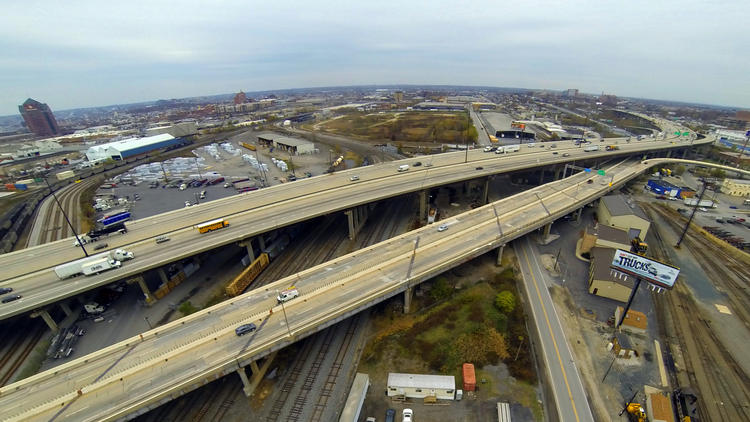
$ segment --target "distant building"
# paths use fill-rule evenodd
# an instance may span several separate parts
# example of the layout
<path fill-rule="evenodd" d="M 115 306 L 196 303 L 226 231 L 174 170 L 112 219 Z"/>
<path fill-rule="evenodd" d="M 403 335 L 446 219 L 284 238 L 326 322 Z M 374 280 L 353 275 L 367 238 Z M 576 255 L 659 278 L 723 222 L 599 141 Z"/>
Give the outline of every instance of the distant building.
<path fill-rule="evenodd" d="M 606 94 L 602 94 L 599 98 L 599 102 L 604 105 L 607 106 L 616 106 L 618 101 L 617 97 L 614 95 Z"/>
<path fill-rule="evenodd" d="M 245 103 L 247 100 L 246 94 L 243 92 L 241 91 L 235 95 L 233 100 L 235 105 Z"/>
<path fill-rule="evenodd" d="M 451 111 L 459 111 L 464 110 L 464 105 L 455 103 L 433 102 L 426 101 L 417 104 L 413 106 L 413 109 L 418 110 L 428 110 Z"/>
<path fill-rule="evenodd" d="M 672 401 L 668 392 L 663 392 L 651 386 L 645 385 L 644 389 L 646 397 L 646 412 L 650 422 L 675 422 L 675 413 L 672 405 Z"/>
<path fill-rule="evenodd" d="M 19 111 L 23 118 L 29 130 L 36 135 L 41 136 L 52 136 L 59 135 L 60 131 L 54 115 L 48 105 L 29 98 L 23 104 L 19 106 Z"/>
<path fill-rule="evenodd" d="M 403 91 L 394 91 L 393 96 L 395 102 L 399 103 L 403 102 L 403 98 L 404 94 Z"/>
<path fill-rule="evenodd" d="M 185 143 L 186 141 L 180 138 L 176 138 L 168 134 L 159 134 L 161 135 L 139 138 L 134 138 L 93 146 L 88 149 L 86 153 L 87 159 L 91 162 L 95 162 L 104 161 L 109 159 L 116 160 L 121 160 L 135 155 Z"/>
<path fill-rule="evenodd" d="M 563 92 L 563 96 L 566 97 L 577 97 L 579 92 L 579 90 L 577 89 L 568 89 L 564 91 Z"/>
<path fill-rule="evenodd" d="M 623 195 L 609 195 L 602 198 L 599 202 L 597 211 L 597 215 L 600 224 L 616 227 L 628 231 L 628 235 L 630 239 L 637 237 L 644 239 L 650 226 L 650 221 L 645 213 L 639 206 L 634 203 L 628 203 L 626 199 Z"/>
<path fill-rule="evenodd" d="M 736 179 L 724 179 L 721 185 L 720 192 L 733 196 L 746 197 L 750 197 L 750 180 Z"/>
<path fill-rule="evenodd" d="M 309 141 L 287 137 L 272 133 L 263 133 L 258 135 L 258 144 L 269 147 L 285 150 L 293 155 L 308 154 L 316 153 L 315 144 Z"/>

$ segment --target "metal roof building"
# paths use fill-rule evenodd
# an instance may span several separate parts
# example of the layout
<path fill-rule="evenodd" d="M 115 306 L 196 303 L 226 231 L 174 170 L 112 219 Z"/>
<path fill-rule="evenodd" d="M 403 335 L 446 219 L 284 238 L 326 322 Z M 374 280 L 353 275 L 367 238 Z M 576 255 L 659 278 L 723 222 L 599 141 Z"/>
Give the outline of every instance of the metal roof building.
<path fill-rule="evenodd" d="M 423 398 L 432 396 L 438 399 L 449 400 L 453 400 L 455 396 L 455 376 L 430 375 L 395 373 L 388 373 L 387 394 L 389 397 L 402 395 L 409 398 Z"/>
<path fill-rule="evenodd" d="M 314 143 L 310 142 L 310 141 L 287 137 L 272 133 L 266 133 L 258 134 L 258 143 L 262 145 L 269 146 L 287 151 L 295 155 L 304 154 L 311 154 L 316 152 Z"/>
<path fill-rule="evenodd" d="M 158 135 L 140 138 L 134 138 L 117 141 L 90 147 L 86 153 L 87 159 L 92 162 L 103 161 L 108 159 L 119 160 L 143 153 L 179 144 L 185 141 L 180 138 L 176 138 L 168 134 Z"/>

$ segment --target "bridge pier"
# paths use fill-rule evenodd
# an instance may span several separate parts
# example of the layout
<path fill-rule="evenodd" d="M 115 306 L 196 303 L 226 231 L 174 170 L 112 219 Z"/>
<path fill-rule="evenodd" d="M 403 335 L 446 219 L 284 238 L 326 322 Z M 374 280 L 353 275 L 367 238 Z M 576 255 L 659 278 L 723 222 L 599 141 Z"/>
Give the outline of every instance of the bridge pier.
<path fill-rule="evenodd" d="M 502 267 L 502 259 L 504 248 L 507 245 L 505 244 L 501 244 L 497 249 L 497 253 L 496 266 L 500 267 L 501 265 Z"/>
<path fill-rule="evenodd" d="M 410 311 L 412 296 L 413 292 L 413 288 L 409 287 L 404 291 L 404 314 L 408 314 Z"/>
<path fill-rule="evenodd" d="M 37 317 L 41 316 L 44 321 L 53 332 L 58 332 L 59 328 L 57 324 L 46 309 L 40 309 L 30 313 L 31 317 Z"/>
<path fill-rule="evenodd" d="M 274 352 L 267 356 L 266 356 L 262 366 L 258 367 L 257 361 L 251 361 L 249 364 L 252 374 L 249 380 L 244 367 L 237 368 L 237 372 L 240 377 L 243 384 L 243 391 L 248 398 L 252 395 L 275 358 L 277 352 Z"/>
<path fill-rule="evenodd" d="M 489 189 L 490 178 L 489 176 L 485 178 L 484 183 L 483 189 L 482 204 L 485 205 L 489 203 L 488 199 Z"/>
<path fill-rule="evenodd" d="M 367 219 L 369 212 L 369 208 L 366 206 L 358 206 L 351 209 L 344 211 L 347 216 L 349 232 L 349 240 L 355 240 L 356 236 L 361 229 L 363 225 Z"/>
<path fill-rule="evenodd" d="M 562 178 L 563 168 L 556 166 L 554 172 L 554 180 L 559 180 Z"/>
<path fill-rule="evenodd" d="M 246 248 L 249 258 L 251 262 L 255 260 L 255 255 L 252 243 L 253 238 L 249 238 L 239 242 L 238 241 L 238 246 Z"/>
<path fill-rule="evenodd" d="M 419 202 L 419 222 L 423 224 L 427 221 L 427 202 L 428 190 L 422 190 L 418 192 Z"/>
<path fill-rule="evenodd" d="M 544 170 L 543 168 L 539 170 L 539 175 L 540 175 L 538 184 L 541 185 L 543 184 L 544 178 Z"/>
<path fill-rule="evenodd" d="M 59 304 L 61 308 L 66 315 L 67 316 L 69 316 L 73 314 L 73 312 L 67 302 L 60 302 Z"/>
<path fill-rule="evenodd" d="M 574 217 L 574 221 L 578 222 L 579 221 L 582 214 L 583 208 L 584 207 L 581 207 L 575 212 Z"/>
<path fill-rule="evenodd" d="M 145 300 L 146 304 L 150 305 L 156 301 L 156 298 L 152 294 L 145 282 L 143 276 L 138 276 L 133 278 L 126 280 L 127 284 L 138 283 L 144 295 Z M 163 268 L 160 268 L 160 277 L 162 271 L 163 273 Z M 164 278 L 166 275 L 164 272 Z M 163 277 L 161 281 L 164 281 Z"/>

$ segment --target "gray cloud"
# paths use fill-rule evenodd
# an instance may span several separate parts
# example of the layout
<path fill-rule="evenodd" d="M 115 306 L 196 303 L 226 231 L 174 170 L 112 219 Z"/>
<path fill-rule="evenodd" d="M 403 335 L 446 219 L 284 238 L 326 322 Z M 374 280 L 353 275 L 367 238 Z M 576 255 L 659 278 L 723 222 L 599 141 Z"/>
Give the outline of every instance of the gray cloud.
<path fill-rule="evenodd" d="M 0 19 L 0 114 L 16 114 L 17 105 L 30 96 L 46 102 L 56 109 L 228 92 L 327 85 L 408 83 L 486 85 L 553 89 L 578 88 L 584 91 L 750 107 L 750 84 L 743 73 L 748 67 L 746 21 L 750 5 L 741 1 L 601 1 L 448 2 L 430 1 L 365 3 L 338 1 L 299 2 L 189 1 L 132 1 L 112 4 L 98 1 L 57 2 L 49 1 L 8 2 Z"/>

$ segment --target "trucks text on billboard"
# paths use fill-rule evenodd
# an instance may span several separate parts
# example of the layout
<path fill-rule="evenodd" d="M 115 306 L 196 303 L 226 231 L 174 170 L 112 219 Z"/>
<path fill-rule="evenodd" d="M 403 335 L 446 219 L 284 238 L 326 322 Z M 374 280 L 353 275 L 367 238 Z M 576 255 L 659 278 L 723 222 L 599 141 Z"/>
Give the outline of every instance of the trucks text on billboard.
<path fill-rule="evenodd" d="M 672 288 L 676 281 L 680 269 L 642 256 L 618 249 L 615 254 L 610 267 L 630 275 L 640 278 L 658 286 L 668 288 Z"/>

